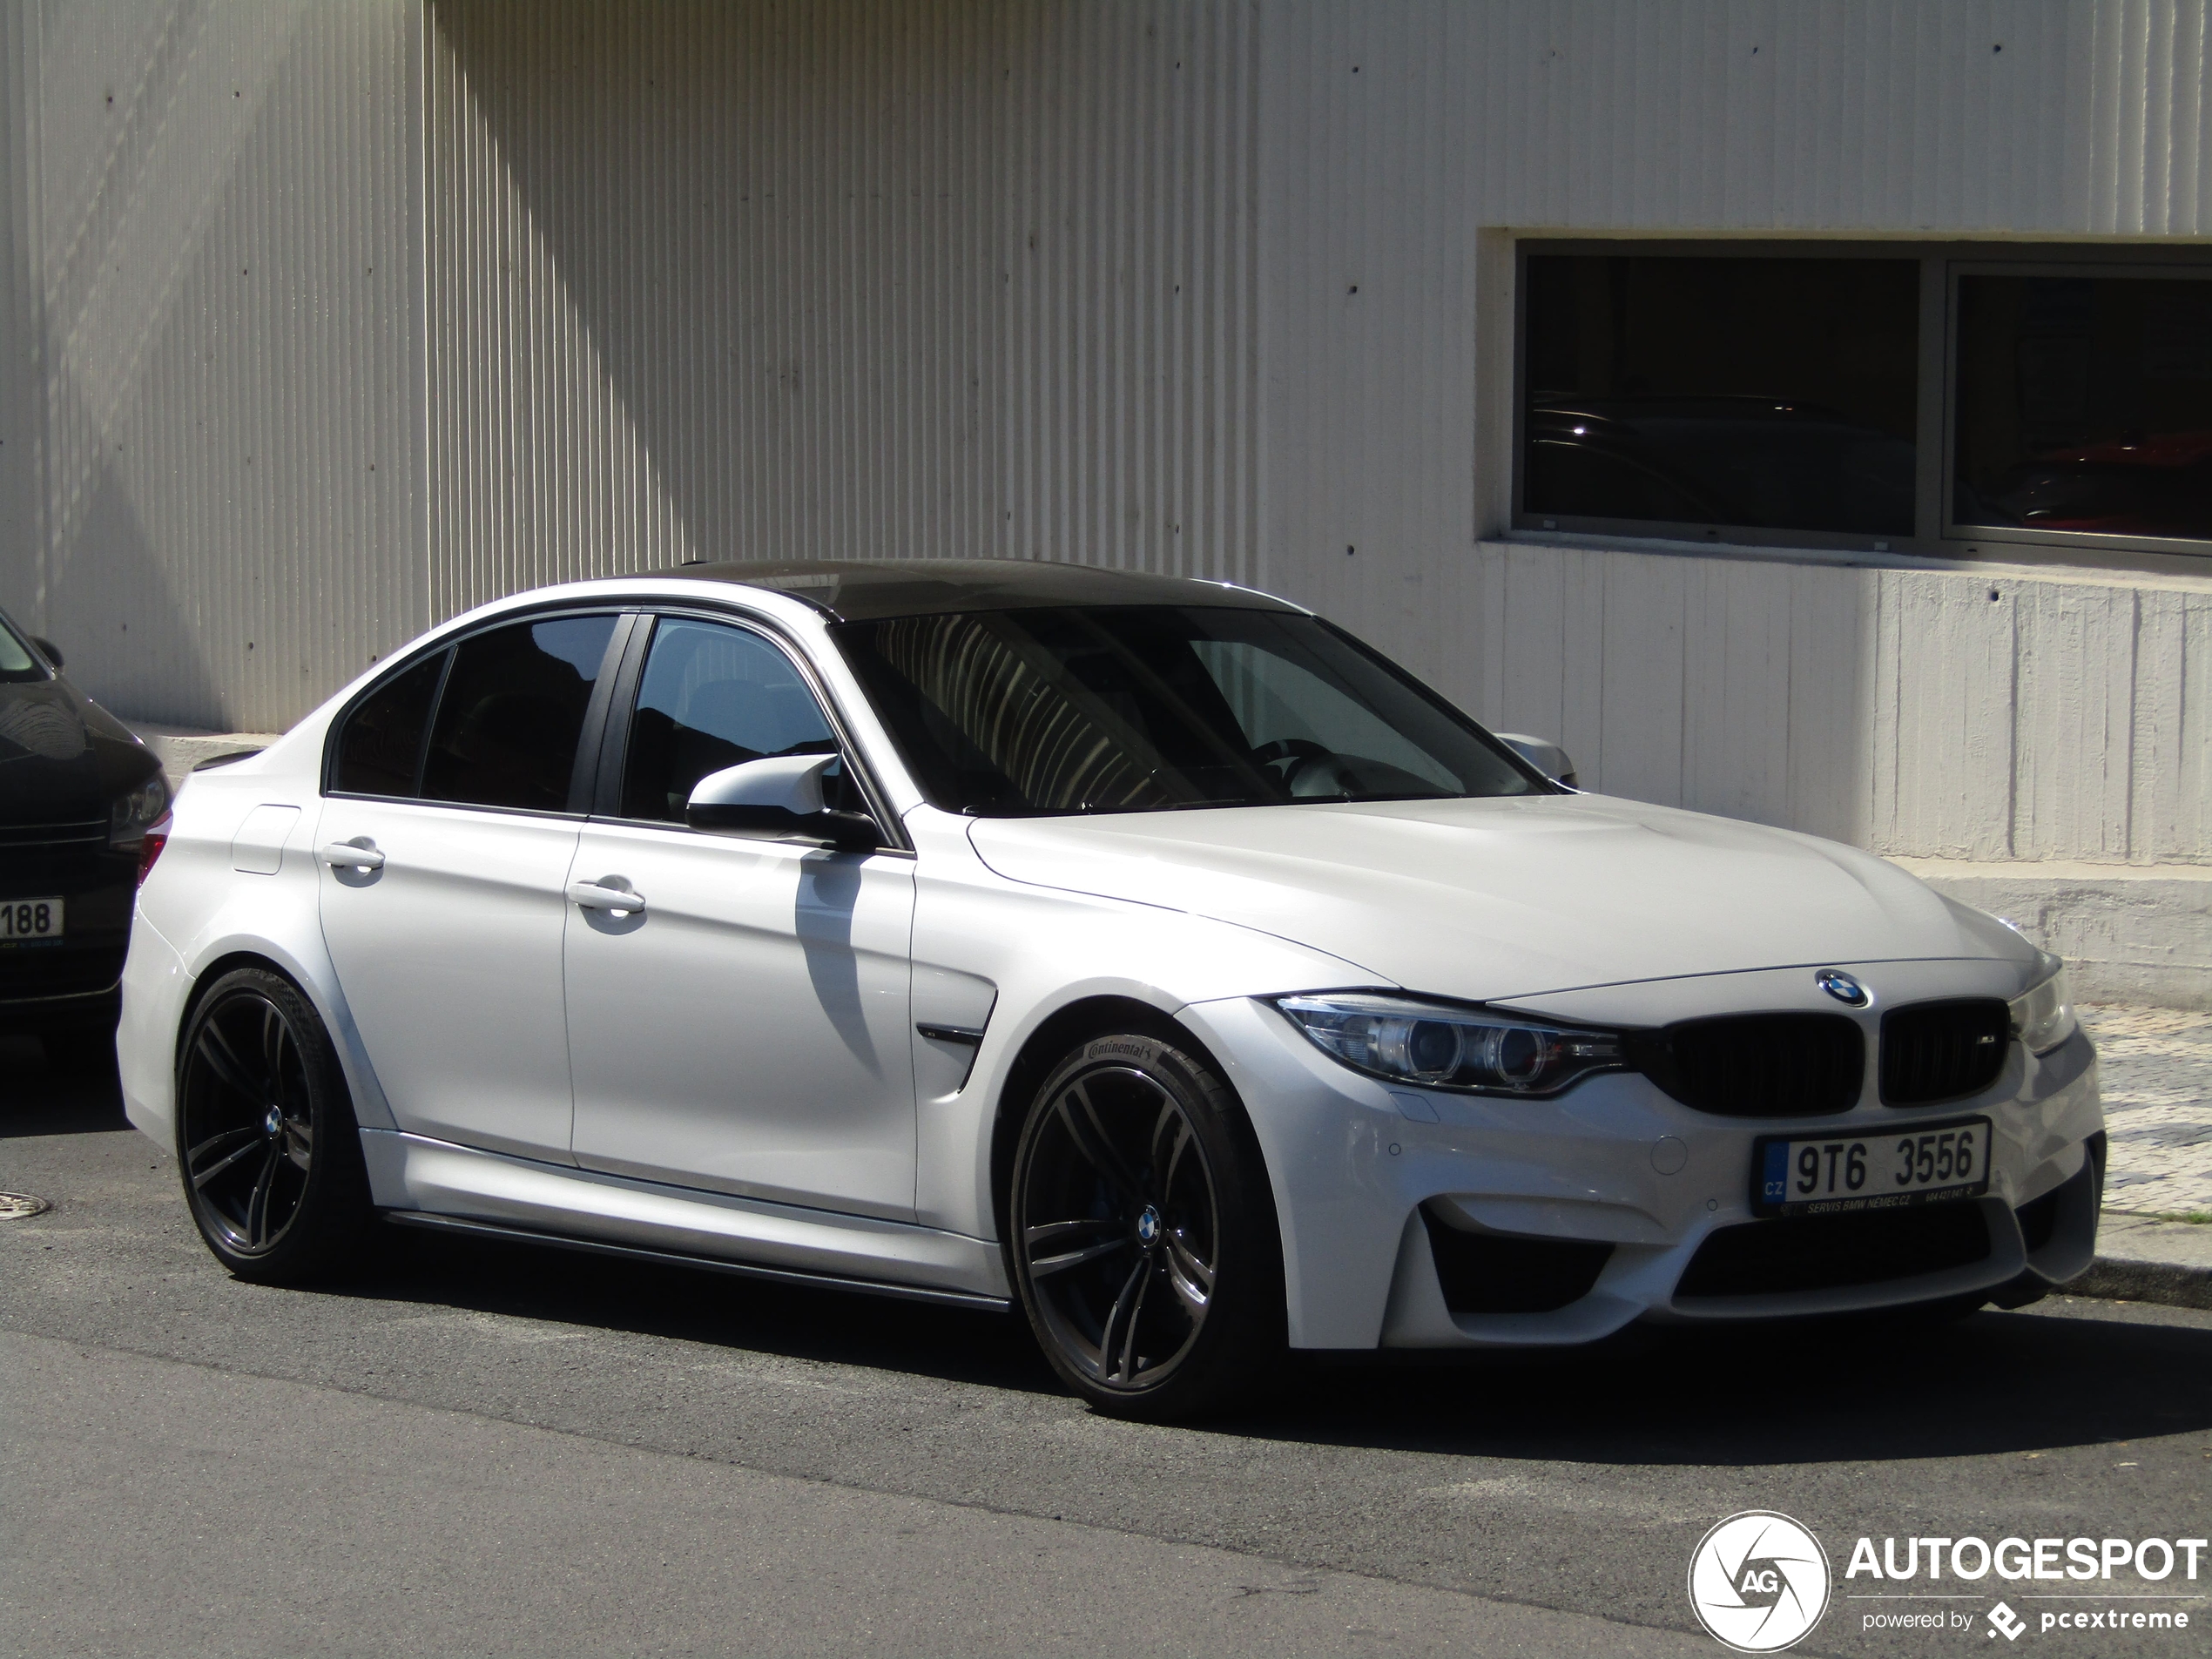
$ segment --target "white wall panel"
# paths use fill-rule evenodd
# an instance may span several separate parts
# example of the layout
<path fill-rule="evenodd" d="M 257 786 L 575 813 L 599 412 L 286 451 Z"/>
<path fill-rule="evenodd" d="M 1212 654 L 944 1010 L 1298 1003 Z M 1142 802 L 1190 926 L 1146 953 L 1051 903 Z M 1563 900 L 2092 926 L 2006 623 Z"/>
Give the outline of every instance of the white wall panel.
<path fill-rule="evenodd" d="M 1303 600 L 1383 644 L 1495 723 L 1561 738 L 1595 785 L 1933 856 L 2145 862 L 2212 860 L 2212 582 L 2087 580 L 1499 544 L 1510 466 L 1513 237 L 1534 233 L 2067 238 L 2212 236 L 2205 0 L 817 0 L 530 5 L 3 0 L 17 197 L 0 266 L 37 273 L 6 303 L 37 395 L 0 394 L 0 490 L 33 498 L 0 547 L 0 599 L 57 633 L 95 689 L 132 713 L 213 724 L 280 725 L 422 623 L 529 583 L 706 557 L 1016 555 L 1251 579 Z"/>
<path fill-rule="evenodd" d="M 434 6 L 429 58 L 430 415 L 435 608 L 441 615 L 534 583 L 707 558 L 945 556 L 996 550 L 1003 272 L 997 124 L 1008 45 L 998 11 L 951 3 L 882 6 L 852 4 Z"/>
<path fill-rule="evenodd" d="M 998 117 L 1007 208 L 1000 246 L 1006 297 L 1000 356 L 1003 537 L 992 551 L 1249 581 L 1258 572 L 1259 400 L 1258 223 L 1258 18 L 1251 6 L 1169 0 L 1062 0 L 1055 5 L 1005 14 L 1004 101 Z"/>
<path fill-rule="evenodd" d="M 44 381 L 37 215 L 30 210 L 37 192 L 33 135 L 37 130 L 36 16 L 27 5 L 0 3 L 0 600 L 28 622 L 38 596 L 43 500 L 37 458 Z"/>
<path fill-rule="evenodd" d="M 40 512 L 36 536 L 0 567 L 6 604 L 64 648 L 74 678 L 119 710 L 144 718 L 234 728 L 281 725 L 422 624 L 415 17 L 385 3 L 31 3 L 14 20 L 33 44 L 37 94 L 28 139 L 42 386 L 36 409 Z"/>
<path fill-rule="evenodd" d="M 1800 828 L 1901 856 L 2142 865 L 2212 862 L 2204 835 L 2212 745 L 2212 697 L 2202 688 L 2212 592 L 2000 572 L 1867 569 L 1486 542 L 1440 579 L 1482 618 L 1478 632 L 1488 671 L 1463 682 L 1436 678 L 1493 727 L 1557 738 L 1575 758 L 1586 788 Z"/>

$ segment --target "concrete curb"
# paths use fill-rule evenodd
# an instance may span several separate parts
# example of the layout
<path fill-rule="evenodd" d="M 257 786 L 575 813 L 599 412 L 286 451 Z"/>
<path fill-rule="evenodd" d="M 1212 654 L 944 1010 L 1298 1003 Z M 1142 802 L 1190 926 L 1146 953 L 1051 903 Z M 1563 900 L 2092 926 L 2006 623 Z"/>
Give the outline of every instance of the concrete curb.
<path fill-rule="evenodd" d="M 2086 1273 L 2061 1287 L 2064 1294 L 2212 1310 L 2212 1268 L 2098 1256 Z"/>

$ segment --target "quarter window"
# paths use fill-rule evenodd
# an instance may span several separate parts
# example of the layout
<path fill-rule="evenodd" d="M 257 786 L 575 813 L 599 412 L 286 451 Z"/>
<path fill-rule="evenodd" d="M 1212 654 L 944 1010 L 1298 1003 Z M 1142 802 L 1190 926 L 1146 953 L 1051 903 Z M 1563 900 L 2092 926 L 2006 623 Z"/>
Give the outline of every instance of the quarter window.
<path fill-rule="evenodd" d="M 423 769 L 421 796 L 431 800 L 550 812 L 568 809 L 579 739 L 594 685 L 600 673 L 616 618 L 602 617 L 558 618 L 509 624 L 471 637 L 459 644 L 439 703 Z"/>
<path fill-rule="evenodd" d="M 384 683 L 354 710 L 341 732 L 331 787 L 341 793 L 401 798 L 414 796 L 431 705 L 450 653 L 442 651 Z"/>
<path fill-rule="evenodd" d="M 782 650 L 747 629 L 672 617 L 658 621 L 641 679 L 625 756 L 622 816 L 636 819 L 681 823 L 691 788 L 707 774 L 765 756 L 836 752 L 839 745 L 812 691 Z M 842 772 L 825 783 L 833 806 L 844 806 Z"/>

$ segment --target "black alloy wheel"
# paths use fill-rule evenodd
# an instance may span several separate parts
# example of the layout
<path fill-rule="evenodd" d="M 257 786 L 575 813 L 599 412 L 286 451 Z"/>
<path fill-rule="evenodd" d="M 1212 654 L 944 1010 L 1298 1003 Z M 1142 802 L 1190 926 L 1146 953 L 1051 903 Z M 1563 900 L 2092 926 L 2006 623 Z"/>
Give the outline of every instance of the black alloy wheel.
<path fill-rule="evenodd" d="M 330 1268 L 358 1238 L 372 1214 L 357 1132 L 344 1082 L 322 1022 L 294 986 L 272 971 L 245 968 L 225 974 L 200 1000 L 187 1027 L 178 1067 L 178 1150 L 192 1217 L 211 1251 L 240 1278 L 273 1282 L 299 1282 Z"/>
<path fill-rule="evenodd" d="M 1057 1372 L 1096 1406 L 1116 1414 L 1165 1420 L 1223 1402 L 1280 1341 L 1283 1299 L 1279 1244 L 1271 1199 L 1251 1133 L 1226 1085 L 1192 1056 L 1148 1035 L 1116 1035 L 1088 1042 L 1057 1069 L 1034 1101 L 1015 1157 L 1008 1264 L 1034 1329 Z"/>

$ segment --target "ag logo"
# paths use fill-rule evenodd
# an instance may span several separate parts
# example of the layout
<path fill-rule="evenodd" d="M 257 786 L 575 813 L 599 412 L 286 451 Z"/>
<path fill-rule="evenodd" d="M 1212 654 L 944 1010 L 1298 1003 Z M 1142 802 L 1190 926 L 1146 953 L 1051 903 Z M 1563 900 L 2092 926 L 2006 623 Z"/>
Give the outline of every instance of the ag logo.
<path fill-rule="evenodd" d="M 1754 1510 L 1730 1516 L 1708 1531 L 1693 1554 L 1689 1580 L 1689 1599 L 1701 1622 L 1716 1639 L 1739 1652 L 1768 1653 L 1791 1647 L 1810 1632 L 1824 1613 L 1830 1595 L 1830 1569 L 1823 1549 L 1810 1532 L 1787 1515 Z"/>

